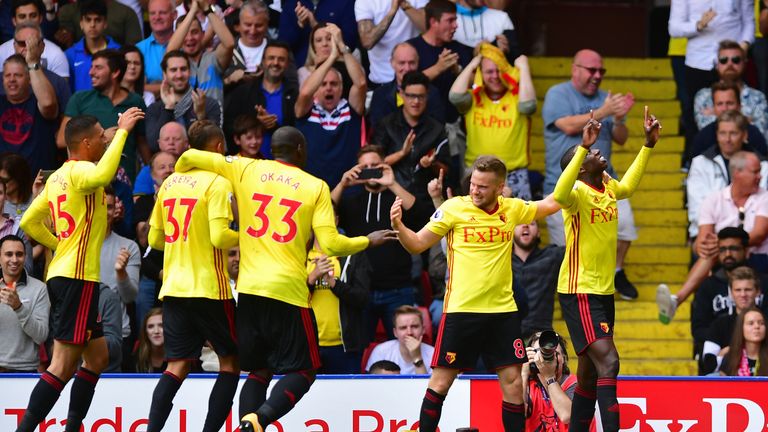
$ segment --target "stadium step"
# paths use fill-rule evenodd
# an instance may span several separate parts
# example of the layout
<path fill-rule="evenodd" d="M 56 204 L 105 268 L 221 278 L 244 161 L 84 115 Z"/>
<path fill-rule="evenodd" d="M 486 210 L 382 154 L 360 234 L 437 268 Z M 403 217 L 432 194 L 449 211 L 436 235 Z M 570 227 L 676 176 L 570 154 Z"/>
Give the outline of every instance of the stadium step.
<path fill-rule="evenodd" d="M 615 340 L 621 355 L 621 375 L 695 375 L 697 368 L 691 357 L 692 343 L 690 332 L 690 303 L 681 304 L 674 321 L 668 325 L 661 325 L 654 297 L 658 283 L 667 283 L 675 293 L 686 277 L 690 255 L 686 231 L 687 223 L 683 187 L 685 176 L 680 170 L 684 139 L 679 134 L 680 105 L 675 98 L 676 92 L 669 59 L 645 59 L 605 58 L 604 65 L 608 71 L 601 85 L 603 90 L 619 93 L 631 92 L 635 97 L 635 103 L 627 118 L 630 136 L 625 146 L 613 145 L 612 161 L 620 178 L 632 162 L 644 142 L 642 123 L 644 105 L 648 105 L 664 126 L 661 139 L 653 153 L 642 181 L 631 200 L 639 237 L 631 246 L 624 266 L 628 279 L 638 288 L 639 298 L 634 301 L 625 301 L 616 296 L 616 309 Z M 531 169 L 543 172 L 545 147 L 541 114 L 545 94 L 552 85 L 569 80 L 572 59 L 563 57 L 531 58 L 530 62 L 539 108 L 533 118 L 530 141 Z M 568 333 L 556 301 L 554 328 L 564 335 Z M 575 356 L 571 355 L 570 367 L 575 370 L 577 364 Z M 542 239 L 547 239 L 546 224 L 542 223 Z"/>

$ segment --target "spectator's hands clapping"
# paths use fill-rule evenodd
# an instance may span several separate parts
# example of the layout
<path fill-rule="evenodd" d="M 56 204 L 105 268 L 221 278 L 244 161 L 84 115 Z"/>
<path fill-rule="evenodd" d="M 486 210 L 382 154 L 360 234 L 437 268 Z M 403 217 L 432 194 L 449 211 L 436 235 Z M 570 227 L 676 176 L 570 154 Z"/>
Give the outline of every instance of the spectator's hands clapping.
<path fill-rule="evenodd" d="M 603 111 L 606 117 L 613 116 L 620 116 L 621 113 L 627 114 L 625 113 L 629 110 L 624 107 L 626 103 L 623 95 L 619 93 L 614 94 L 609 91 L 601 108 Z"/>
<path fill-rule="evenodd" d="M 163 79 L 161 84 L 160 91 L 161 100 L 163 101 L 165 109 L 173 110 L 178 102 L 178 98 L 170 84 L 167 80 Z"/>
<path fill-rule="evenodd" d="M 309 28 L 314 28 L 317 24 L 317 22 L 313 12 L 302 4 L 301 2 L 297 2 L 295 9 L 295 13 L 297 18 L 297 23 L 300 28 L 304 28 L 305 24 Z"/>
<path fill-rule="evenodd" d="M 258 121 L 263 124 L 264 129 L 269 130 L 274 129 L 277 125 L 277 115 L 269 113 L 264 107 L 260 105 L 255 105 Z"/>
<path fill-rule="evenodd" d="M 142 120 L 144 117 L 144 112 L 140 109 L 136 107 L 131 107 L 120 115 L 118 119 L 118 128 L 125 130 L 130 133 L 138 121 Z"/>
<path fill-rule="evenodd" d="M 717 14 L 712 8 L 710 8 L 702 14 L 701 18 L 696 24 L 696 29 L 700 32 L 707 28 L 708 24 L 714 19 Z"/>
<path fill-rule="evenodd" d="M 206 105 L 206 96 L 204 90 L 200 89 L 196 89 L 191 92 L 193 103 L 193 112 L 195 113 L 196 119 L 201 120 L 206 119 L 206 111 L 205 113 Z"/>
<path fill-rule="evenodd" d="M 8 287 L 4 287 L 0 289 L 0 303 L 5 304 L 12 308 L 14 311 L 19 309 L 22 305 L 18 294 L 15 289 L 9 289 Z"/>
<path fill-rule="evenodd" d="M 437 63 L 440 70 L 443 71 L 458 67 L 459 55 L 446 48 L 440 53 Z"/>

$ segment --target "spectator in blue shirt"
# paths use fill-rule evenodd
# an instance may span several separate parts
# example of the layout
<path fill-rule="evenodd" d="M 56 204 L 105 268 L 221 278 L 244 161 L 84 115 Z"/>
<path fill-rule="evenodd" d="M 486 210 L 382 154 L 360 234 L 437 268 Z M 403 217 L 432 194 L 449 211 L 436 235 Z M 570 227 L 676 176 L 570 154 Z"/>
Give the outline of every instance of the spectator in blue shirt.
<path fill-rule="evenodd" d="M 69 65 L 70 75 L 70 87 L 73 92 L 91 89 L 92 85 L 89 74 L 93 54 L 105 48 L 116 49 L 121 47 L 105 33 L 107 26 L 107 7 L 104 0 L 91 0 L 81 4 L 80 27 L 83 32 L 83 38 L 65 51 Z"/>
<path fill-rule="evenodd" d="M 173 24 L 177 16 L 173 0 L 150 0 L 148 6 L 149 21 L 152 32 L 149 37 L 138 43 L 137 46 L 144 56 L 145 64 L 145 74 L 147 82 L 145 89 L 159 96 L 161 83 L 163 79 L 163 71 L 160 65 L 166 50 L 167 45 L 173 34 Z"/>

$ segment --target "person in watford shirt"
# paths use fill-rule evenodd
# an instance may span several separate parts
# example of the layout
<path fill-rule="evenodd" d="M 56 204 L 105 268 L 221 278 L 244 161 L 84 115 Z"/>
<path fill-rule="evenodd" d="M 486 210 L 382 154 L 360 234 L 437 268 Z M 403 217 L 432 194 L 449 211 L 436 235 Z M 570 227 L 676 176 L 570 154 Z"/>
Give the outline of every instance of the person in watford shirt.
<path fill-rule="evenodd" d="M 100 253 L 107 230 L 106 199 L 104 187 L 110 184 L 117 170 L 127 136 L 144 114 L 137 108 L 130 108 L 119 117 L 117 130 L 111 144 L 105 152 L 106 142 L 103 128 L 94 116 L 76 116 L 71 119 L 64 132 L 70 159 L 50 176 L 43 190 L 33 201 L 21 219 L 21 228 L 32 238 L 55 252 L 46 274 L 51 306 L 51 333 L 54 339 L 53 358 L 32 392 L 27 409 L 17 431 L 32 432 L 51 410 L 69 379 L 76 375 L 71 390 L 66 431 L 78 431 L 89 408 L 100 373 L 108 366 L 108 351 L 98 314 L 100 266 Z M 49 217 L 53 223 L 55 237 L 45 224 Z M 81 356 L 83 361 L 77 369 Z"/>
<path fill-rule="evenodd" d="M 499 48 L 485 42 L 480 45 L 479 53 L 459 75 L 450 90 L 449 99 L 464 116 L 467 132 L 467 145 L 464 163 L 469 167 L 480 154 L 494 154 L 505 162 L 507 170 L 507 186 L 512 190 L 513 196 L 526 200 L 531 200 L 531 190 L 527 167 L 530 162 L 529 136 L 530 116 L 536 109 L 536 96 L 526 56 L 519 56 L 512 67 L 507 61 L 504 54 Z"/>
<path fill-rule="evenodd" d="M 220 370 L 209 399 L 209 409 L 202 431 L 215 432 L 220 429 L 229 414 L 239 378 L 239 367 L 237 359 L 237 344 L 234 322 L 235 303 L 233 299 L 226 267 L 226 250 L 238 244 L 238 233 L 227 227 L 233 218 L 230 202 L 232 185 L 220 175 L 197 169 L 182 173 L 171 174 L 160 186 L 150 220 L 149 243 L 153 249 L 164 250 L 163 283 L 158 297 L 163 301 L 163 321 L 167 367 L 157 384 L 153 395 L 147 431 L 161 431 L 171 411 L 173 398 L 190 371 L 190 360 L 200 358 L 202 346 L 208 341 L 219 358 Z M 189 142 L 192 148 L 223 155 L 226 147 L 223 133 L 212 121 L 202 120 L 192 124 L 189 130 Z M 189 265 L 194 262 L 211 263 L 207 265 Z"/>
<path fill-rule="evenodd" d="M 488 368 L 497 371 L 503 395 L 502 416 L 505 431 L 521 431 L 524 425 L 523 392 L 520 382 L 521 366 L 527 359 L 522 338 L 520 318 L 513 294 L 511 257 L 515 225 L 531 223 L 534 219 L 546 216 L 560 209 L 551 196 L 536 202 L 528 202 L 515 198 L 505 198 L 501 196 L 506 177 L 506 165 L 494 156 L 480 156 L 473 163 L 470 180 L 470 195 L 451 198 L 443 203 L 435 212 L 426 226 L 416 234 L 402 223 L 402 201 L 398 197 L 392 206 L 390 216 L 393 229 L 397 230 L 400 242 L 411 254 L 419 254 L 432 246 L 446 235 L 449 279 L 446 285 L 443 317 L 439 328 L 431 365 L 433 369 L 421 408 L 420 432 L 433 432 L 437 430 L 444 399 L 459 371 L 474 368 L 481 353 Z"/>
<path fill-rule="evenodd" d="M 563 171 L 553 193 L 555 199 L 562 207 L 566 244 L 566 249 L 559 275 L 558 290 L 561 308 L 579 361 L 577 377 L 578 383 L 573 400 L 569 431 L 587 431 L 594 415 L 595 401 L 599 406 L 603 430 L 608 432 L 619 431 L 619 412 L 616 395 L 616 380 L 619 370 L 619 356 L 613 341 L 614 309 L 614 280 L 618 226 L 617 200 L 629 198 L 638 186 L 653 148 L 658 140 L 661 126 L 654 116 L 650 116 L 646 105 L 644 121 L 646 143 L 620 182 L 605 173 L 609 163 L 599 150 L 589 151 L 600 135 L 601 124 L 592 115 L 583 129 L 582 143 L 567 150 L 560 161 Z"/>
<path fill-rule="evenodd" d="M 302 170 L 306 157 L 307 144 L 302 134 L 295 127 L 280 127 L 272 136 L 271 149 L 276 161 L 217 155 L 192 149 L 184 153 L 176 164 L 176 173 L 182 173 L 196 167 L 217 173 L 232 182 L 238 207 L 240 229 L 239 246 L 242 253 L 237 283 L 238 297 L 237 330 L 241 369 L 250 372 L 240 394 L 241 431 L 259 431 L 291 410 L 311 386 L 320 363 L 316 323 L 310 305 L 310 295 L 307 283 L 307 244 L 312 231 L 322 249 L 330 256 L 346 256 L 394 239 L 396 234 L 390 230 L 375 231 L 364 237 L 349 238 L 337 233 L 329 189 L 326 183 Z M 266 394 L 273 372 L 284 375 L 275 385 L 268 400 Z"/>

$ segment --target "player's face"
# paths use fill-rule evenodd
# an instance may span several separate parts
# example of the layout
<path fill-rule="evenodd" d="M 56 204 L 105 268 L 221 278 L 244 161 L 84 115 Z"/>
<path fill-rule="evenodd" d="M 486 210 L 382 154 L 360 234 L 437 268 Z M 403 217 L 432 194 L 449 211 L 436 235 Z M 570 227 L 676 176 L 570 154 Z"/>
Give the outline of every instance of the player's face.
<path fill-rule="evenodd" d="M 160 153 L 155 158 L 152 164 L 151 171 L 151 175 L 155 182 L 159 185 L 170 175 L 174 172 L 174 168 L 176 160 L 175 156 L 165 153 Z"/>
<path fill-rule="evenodd" d="M 420 118 L 426 109 L 427 101 L 427 88 L 422 85 L 409 85 L 401 91 L 401 96 L 404 101 L 403 109 L 406 114 L 412 117 Z"/>
<path fill-rule="evenodd" d="M 21 273 L 24 267 L 25 253 L 24 244 L 18 241 L 10 240 L 4 242 L 0 248 L 0 267 L 2 270 L 3 274 L 16 279 Z"/>
<path fill-rule="evenodd" d="M 718 59 L 724 59 L 728 60 L 725 64 L 721 64 L 720 61 L 717 62 L 716 67 L 718 74 L 721 79 L 733 81 L 741 78 L 744 69 L 745 59 L 740 49 L 729 48 L 719 51 Z"/>
<path fill-rule="evenodd" d="M 162 318 L 162 314 L 157 314 L 152 316 L 147 319 L 146 328 L 145 330 L 151 345 L 155 347 L 160 347 L 164 345 L 163 325 Z"/>
<path fill-rule="evenodd" d="M 402 83 L 403 76 L 408 72 L 418 70 L 418 52 L 410 45 L 402 45 L 397 48 L 392 57 L 391 62 L 392 67 L 395 72 L 396 80 L 398 84 Z"/>
<path fill-rule="evenodd" d="M 738 266 L 743 264 L 746 258 L 746 250 L 742 244 L 740 239 L 734 238 L 725 238 L 718 241 L 718 255 L 719 261 L 724 268 L 729 271 L 732 270 Z"/>
<path fill-rule="evenodd" d="M 766 334 L 765 320 L 761 312 L 756 311 L 749 311 L 744 317 L 743 332 L 745 341 L 749 342 L 760 343 L 766 338 Z"/>
<path fill-rule="evenodd" d="M 603 172 L 608 166 L 608 162 L 606 158 L 602 155 L 599 149 L 592 149 L 586 156 L 582 166 L 589 173 Z"/>
<path fill-rule="evenodd" d="M 717 124 L 717 141 L 721 154 L 728 157 L 741 150 L 747 134 L 746 131 L 741 131 L 735 122 L 724 121 Z"/>
<path fill-rule="evenodd" d="M 729 90 L 727 91 L 715 91 L 713 94 L 713 103 L 715 115 L 718 116 L 724 112 L 730 110 L 740 110 L 740 101 L 735 92 Z"/>
<path fill-rule="evenodd" d="M 487 92 L 491 94 L 503 94 L 506 90 L 505 84 L 501 77 L 500 73 L 496 64 L 489 59 L 483 58 L 481 62 L 481 70 L 483 82 Z"/>
<path fill-rule="evenodd" d="M 408 313 L 399 315 L 395 322 L 394 335 L 402 344 L 405 339 L 406 335 L 418 339 L 422 337 L 424 331 L 420 316 L 412 313 Z"/>
<path fill-rule="evenodd" d="M 536 221 L 531 222 L 533 223 L 517 225 L 514 231 L 514 240 L 515 246 L 528 251 L 534 247 L 539 236 L 539 230 Z"/>
<path fill-rule="evenodd" d="M 261 130 L 257 129 L 253 129 L 235 138 L 235 142 L 240 147 L 241 155 L 252 158 L 257 158 L 263 142 L 263 134 Z"/>
<path fill-rule="evenodd" d="M 504 180 L 497 177 L 496 173 L 490 172 L 483 172 L 475 170 L 471 173 L 469 193 L 474 205 L 479 208 L 489 211 L 493 210 L 497 204 L 497 200 L 503 190 Z"/>
<path fill-rule="evenodd" d="M 338 72 L 332 69 L 328 71 L 315 95 L 315 99 L 319 101 L 320 105 L 327 111 L 331 111 L 337 107 L 342 95 L 342 82 Z"/>
<path fill-rule="evenodd" d="M 228 250 L 228 266 L 227 266 L 229 277 L 234 280 L 236 280 L 238 276 L 239 272 L 240 252 L 239 247 L 236 246 Z"/>
<path fill-rule="evenodd" d="M 745 309 L 755 304 L 755 300 L 758 294 L 758 290 L 756 289 L 754 281 L 750 280 L 736 280 L 730 283 L 731 293 L 736 307 L 741 310 Z"/>
<path fill-rule="evenodd" d="M 183 57 L 173 57 L 168 58 L 166 70 L 164 72 L 164 77 L 170 84 L 176 94 L 181 94 L 185 93 L 189 87 L 190 71 L 188 62 Z"/>

